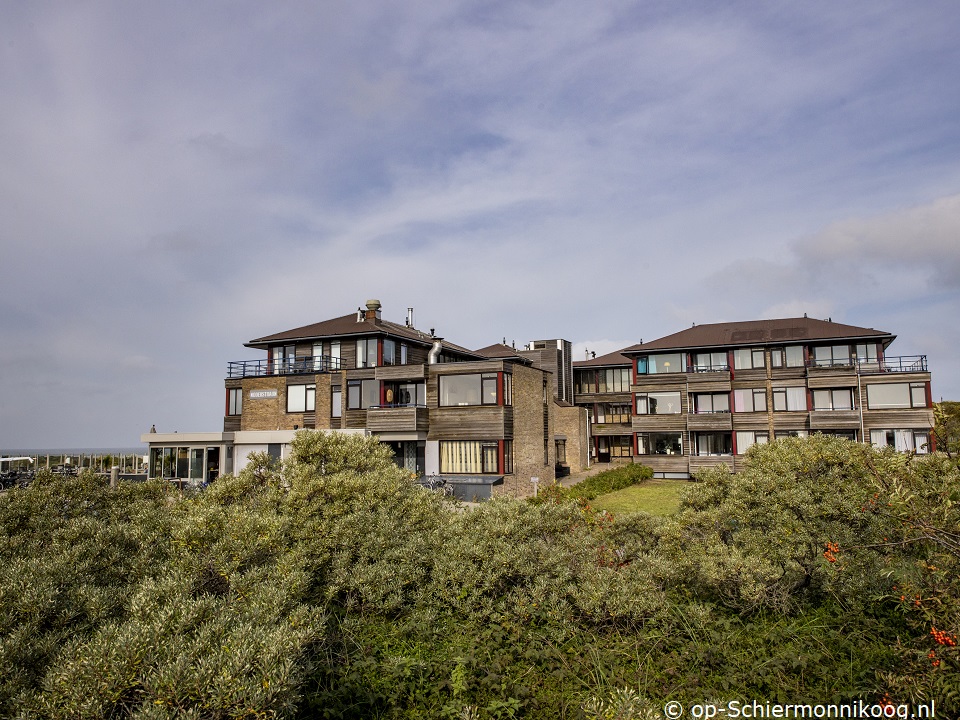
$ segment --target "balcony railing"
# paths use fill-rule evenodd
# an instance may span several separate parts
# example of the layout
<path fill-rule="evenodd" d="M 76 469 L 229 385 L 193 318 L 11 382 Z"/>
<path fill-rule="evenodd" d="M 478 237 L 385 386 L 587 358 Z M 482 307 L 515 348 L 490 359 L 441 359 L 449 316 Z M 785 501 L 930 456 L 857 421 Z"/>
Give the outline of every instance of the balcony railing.
<path fill-rule="evenodd" d="M 341 368 L 340 359 L 329 356 L 307 356 L 278 360 L 263 359 L 259 360 L 237 361 L 228 361 L 227 378 L 263 377 L 273 375 L 295 375 L 323 373 L 337 371 Z"/>
<path fill-rule="evenodd" d="M 816 368 L 845 368 L 858 369 L 862 373 L 915 372 L 924 372 L 928 371 L 927 359 L 925 355 L 917 355 L 913 356 L 888 356 L 880 360 L 871 360 L 864 358 L 845 358 L 833 360 L 822 360 L 810 359 L 807 367 Z"/>

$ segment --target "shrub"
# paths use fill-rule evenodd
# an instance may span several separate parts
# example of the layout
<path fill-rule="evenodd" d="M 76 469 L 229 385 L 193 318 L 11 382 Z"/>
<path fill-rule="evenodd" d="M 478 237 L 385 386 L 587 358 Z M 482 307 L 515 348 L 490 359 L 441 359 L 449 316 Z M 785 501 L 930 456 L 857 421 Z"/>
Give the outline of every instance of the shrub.
<path fill-rule="evenodd" d="M 653 478 L 653 469 L 640 464 L 628 464 L 615 468 L 600 472 L 585 479 L 571 488 L 569 492 L 571 497 L 592 500 L 600 495 L 620 490 Z"/>

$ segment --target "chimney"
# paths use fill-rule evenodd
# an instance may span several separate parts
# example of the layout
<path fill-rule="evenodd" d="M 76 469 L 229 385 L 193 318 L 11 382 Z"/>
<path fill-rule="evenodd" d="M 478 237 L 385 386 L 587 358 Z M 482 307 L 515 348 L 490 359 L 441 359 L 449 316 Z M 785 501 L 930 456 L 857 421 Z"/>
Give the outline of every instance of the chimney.
<path fill-rule="evenodd" d="M 414 307 L 407 307 L 407 312 L 406 327 L 414 327 Z"/>
<path fill-rule="evenodd" d="M 381 304 L 379 300 L 375 299 L 366 300 L 366 308 L 365 319 L 374 321 L 375 323 L 379 323 L 381 316 Z"/>

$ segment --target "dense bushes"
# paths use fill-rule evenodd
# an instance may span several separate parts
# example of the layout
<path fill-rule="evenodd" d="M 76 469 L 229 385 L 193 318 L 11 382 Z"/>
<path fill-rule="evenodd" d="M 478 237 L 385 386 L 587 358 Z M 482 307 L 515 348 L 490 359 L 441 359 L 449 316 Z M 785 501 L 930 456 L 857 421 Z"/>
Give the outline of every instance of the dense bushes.
<path fill-rule="evenodd" d="M 158 483 L 110 489 L 91 476 L 40 479 L 30 487 L 0 494 L 0 717 L 260 717 L 395 718 L 648 717 L 668 698 L 691 702 L 721 698 L 808 701 L 937 699 L 940 713 L 960 710 L 955 639 L 960 627 L 959 472 L 945 457 L 911 458 L 828 438 L 783 441 L 751 450 L 749 468 L 737 476 L 711 471 L 687 490 L 680 513 L 668 519 L 639 514 L 615 518 L 561 498 L 537 504 L 498 499 L 463 513 L 408 482 L 382 447 L 370 439 L 301 433 L 291 459 L 280 466 L 261 455 L 237 477 L 221 479 L 202 494 L 184 496 Z"/>
<path fill-rule="evenodd" d="M 600 472 L 584 479 L 570 489 L 570 497 L 592 500 L 600 495 L 626 488 L 653 477 L 653 472 L 651 468 L 638 464 L 627 464 L 612 469 Z"/>

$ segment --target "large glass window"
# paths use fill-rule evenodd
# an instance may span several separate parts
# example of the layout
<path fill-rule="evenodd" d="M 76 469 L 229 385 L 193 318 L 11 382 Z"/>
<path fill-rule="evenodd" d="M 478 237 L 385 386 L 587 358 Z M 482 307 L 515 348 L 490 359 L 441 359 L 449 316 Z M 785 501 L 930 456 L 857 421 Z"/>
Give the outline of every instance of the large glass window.
<path fill-rule="evenodd" d="M 439 377 L 439 403 L 441 407 L 484 405 L 497 405 L 497 372 L 488 374 L 446 375 Z"/>
<path fill-rule="evenodd" d="M 228 390 L 228 415 L 234 416 L 242 414 L 242 406 L 243 392 L 242 388 L 233 388 Z"/>
<path fill-rule="evenodd" d="M 338 418 L 342 416 L 342 387 L 338 385 L 331 387 L 331 417 Z"/>
<path fill-rule="evenodd" d="M 375 367 L 377 364 L 377 342 L 376 338 L 366 338 L 356 340 L 356 368 L 364 368 Z"/>
<path fill-rule="evenodd" d="M 742 348 L 734 350 L 734 369 L 761 369 L 765 368 L 764 350 L 761 348 Z"/>
<path fill-rule="evenodd" d="M 278 346 L 271 349 L 273 369 L 273 374 L 285 374 L 294 370 L 296 361 L 295 354 L 295 345 L 288 345 L 286 346 Z"/>
<path fill-rule="evenodd" d="M 499 466 L 499 446 L 496 440 L 489 441 L 440 441 L 440 473 L 459 474 L 506 474 L 506 470 L 500 473 Z M 506 462 L 507 448 L 505 442 L 505 466 Z M 512 458 L 510 462 L 512 472 Z"/>
<path fill-rule="evenodd" d="M 821 346 L 813 348 L 814 359 L 813 364 L 818 367 L 847 366 L 852 364 L 853 360 L 851 353 L 851 346 L 847 345 L 836 345 L 832 346 Z"/>
<path fill-rule="evenodd" d="M 598 403 L 596 410 L 596 423 L 629 423 L 632 415 L 632 409 L 630 404 L 608 403 Z"/>
<path fill-rule="evenodd" d="M 765 412 L 767 408 L 766 397 L 766 390 L 763 388 L 754 388 L 750 389 L 738 389 L 734 390 L 734 408 L 736 412 Z"/>
<path fill-rule="evenodd" d="M 707 413 L 730 413 L 729 393 L 698 393 L 693 396 L 694 412 L 698 414 Z"/>
<path fill-rule="evenodd" d="M 639 358 L 637 368 L 638 374 L 650 374 L 681 373 L 686 371 L 684 355 L 679 353 L 666 353 L 662 354 L 657 354 Z"/>
<path fill-rule="evenodd" d="M 816 389 L 812 391 L 813 399 L 813 409 L 816 411 L 835 410 L 853 410 L 853 392 L 851 388 L 841 388 L 837 389 Z"/>
<path fill-rule="evenodd" d="M 351 410 L 358 409 L 366 409 L 380 405 L 380 382 L 373 379 L 366 379 L 364 380 L 354 380 L 348 381 L 348 389 L 347 408 Z"/>
<path fill-rule="evenodd" d="M 771 351 L 771 363 L 772 367 L 804 367 L 804 357 L 803 346 L 788 346 L 784 348 L 773 348 Z"/>
<path fill-rule="evenodd" d="M 773 392 L 774 410 L 779 412 L 786 411 L 807 411 L 806 390 L 804 387 L 774 387 Z"/>
<path fill-rule="evenodd" d="M 727 352 L 706 352 L 704 353 L 697 353 L 693 355 L 694 372 L 723 371 L 729 369 Z"/>
<path fill-rule="evenodd" d="M 603 393 L 622 392 L 629 392 L 630 380 L 630 372 L 629 368 L 613 368 L 598 371 L 599 392 Z"/>
<path fill-rule="evenodd" d="M 660 415 L 667 414 L 679 414 L 681 411 L 680 391 L 671 392 L 636 394 L 637 415 L 652 414 L 656 414 Z"/>
<path fill-rule="evenodd" d="M 767 444 L 769 440 L 769 435 L 767 432 L 745 431 L 737 431 L 736 438 L 737 454 L 745 454 L 754 444 Z"/>
<path fill-rule="evenodd" d="M 682 433 L 637 433 L 638 453 L 642 455 L 682 455 Z"/>
<path fill-rule="evenodd" d="M 287 385 L 287 412 L 313 412 L 315 409 L 315 384 L 307 385 Z"/>
<path fill-rule="evenodd" d="M 870 343 L 868 344 L 858 344 L 856 347 L 856 354 L 857 360 L 861 363 L 878 363 L 878 348 L 876 343 Z"/>
<path fill-rule="evenodd" d="M 396 342 L 392 339 L 386 337 L 383 341 L 383 354 L 382 363 L 384 366 L 396 364 L 396 348 L 397 350 Z"/>
<path fill-rule="evenodd" d="M 398 406 L 414 406 L 425 407 L 426 403 L 425 394 L 425 383 L 422 382 L 418 383 L 408 382 L 406 383 L 389 383 L 385 385 L 385 398 L 387 405 Z"/>
<path fill-rule="evenodd" d="M 695 451 L 698 456 L 722 455 L 728 455 L 732 454 L 732 433 L 701 432 L 699 433 L 694 433 L 692 440 Z"/>
<path fill-rule="evenodd" d="M 924 383 L 888 383 L 884 384 L 867 384 L 867 399 L 869 409 L 909 408 L 914 407 L 926 407 L 926 388 Z"/>
<path fill-rule="evenodd" d="M 870 431 L 872 445 L 877 448 L 893 447 L 897 452 L 915 452 L 919 454 L 925 454 L 929 452 L 929 432 L 921 430 L 901 429 L 874 429 Z"/>
<path fill-rule="evenodd" d="M 612 457 L 630 457 L 633 455 L 632 436 L 628 435 L 620 436 L 599 436 L 597 440 L 598 452 L 602 455 Z"/>
<path fill-rule="evenodd" d="M 575 393 L 580 394 L 595 393 L 597 390 L 597 384 L 596 371 L 592 369 L 586 370 L 574 370 L 575 388 Z"/>

